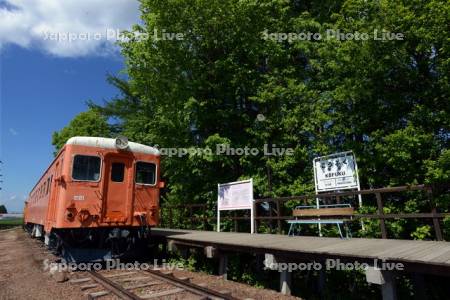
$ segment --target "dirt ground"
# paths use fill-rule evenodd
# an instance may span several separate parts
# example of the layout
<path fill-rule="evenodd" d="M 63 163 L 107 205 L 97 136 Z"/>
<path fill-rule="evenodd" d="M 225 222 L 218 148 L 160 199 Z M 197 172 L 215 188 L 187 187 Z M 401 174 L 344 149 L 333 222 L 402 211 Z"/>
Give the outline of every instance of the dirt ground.
<path fill-rule="evenodd" d="M 0 230 L 0 300 L 7 299 L 41 299 L 45 300 L 60 299 L 87 299 L 87 294 L 81 290 L 79 286 L 68 281 L 63 282 L 59 282 L 52 276 L 48 270 L 44 270 L 45 262 L 54 262 L 57 258 L 46 251 L 42 242 L 31 238 L 20 228 L 14 229 Z M 199 273 L 184 271 L 174 271 L 174 275 L 178 277 L 189 277 L 193 283 L 200 283 L 204 284 L 208 287 L 221 291 L 230 291 L 233 296 L 243 299 L 300 299 L 292 296 L 284 296 L 274 291 L 255 288 L 244 284 L 224 280 L 220 277 Z M 68 279 L 84 276 L 81 272 L 77 272 L 68 275 Z"/>
<path fill-rule="evenodd" d="M 32 240 L 21 228 L 0 231 L 0 299 L 41 299 L 45 300 L 54 299 L 86 299 L 79 289 L 68 282 L 58 283 L 52 278 L 48 272 L 43 271 L 44 262 L 45 258 L 52 259 L 51 255 L 44 253 L 44 248 L 39 246 L 36 240 Z"/>
<path fill-rule="evenodd" d="M 224 280 L 219 276 L 214 276 L 202 273 L 196 273 L 187 271 L 177 270 L 173 271 L 174 276 L 179 277 L 187 277 L 191 278 L 191 282 L 195 284 L 206 284 L 207 287 L 218 291 L 227 291 L 231 292 L 232 296 L 242 299 L 277 299 L 282 300 L 301 299 L 293 296 L 286 296 L 272 290 L 263 289 L 257 288 L 244 284 L 231 281 Z"/>

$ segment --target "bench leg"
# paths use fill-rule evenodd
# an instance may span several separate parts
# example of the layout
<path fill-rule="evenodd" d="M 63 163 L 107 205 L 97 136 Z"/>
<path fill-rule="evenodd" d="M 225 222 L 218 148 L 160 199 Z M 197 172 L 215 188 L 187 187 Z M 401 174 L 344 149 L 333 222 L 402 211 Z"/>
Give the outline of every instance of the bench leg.
<path fill-rule="evenodd" d="M 347 223 L 345 221 L 344 223 L 344 228 L 346 232 L 346 238 L 348 239 L 352 237 L 352 235 L 349 227 Z"/>
<path fill-rule="evenodd" d="M 297 224 L 297 234 L 295 235 L 300 236 L 301 230 L 301 225 L 299 224 Z"/>
<path fill-rule="evenodd" d="M 291 236 L 291 233 L 293 229 L 293 224 L 294 226 L 293 222 L 290 226 L 288 233 L 288 236 Z"/>
<path fill-rule="evenodd" d="M 291 236 L 294 236 L 299 235 L 300 231 L 300 224 L 291 224 L 291 229 L 293 229 L 289 231 L 291 231 Z"/>
<path fill-rule="evenodd" d="M 338 231 L 339 229 L 339 234 L 341 238 L 342 240 L 343 238 L 343 236 L 340 225 L 341 224 L 337 223 Z"/>

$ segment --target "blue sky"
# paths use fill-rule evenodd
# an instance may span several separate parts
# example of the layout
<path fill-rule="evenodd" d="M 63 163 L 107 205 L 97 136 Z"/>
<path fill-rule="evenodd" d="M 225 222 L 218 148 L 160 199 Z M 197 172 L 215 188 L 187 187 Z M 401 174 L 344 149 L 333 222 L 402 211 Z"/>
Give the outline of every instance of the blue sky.
<path fill-rule="evenodd" d="M 100 9 L 105 6 L 103 1 L 10 0 L 6 6 L 4 1 L 0 1 L 0 72 L 1 109 L 0 122 L 1 129 L 0 158 L 4 163 L 0 166 L 1 181 L 0 203 L 5 204 L 9 211 L 21 211 L 26 196 L 52 160 L 54 151 L 51 141 L 52 132 L 62 129 L 74 116 L 87 109 L 85 103 L 88 99 L 100 104 L 118 94 L 117 90 L 106 82 L 106 74 L 118 75 L 123 68 L 123 61 L 117 49 L 111 41 L 100 40 L 67 42 L 43 39 L 42 29 L 52 28 L 55 32 L 103 32 L 110 28 L 126 29 L 138 21 L 138 11 L 136 2 L 132 0 L 110 0 L 108 4 L 116 3 L 116 9 Z"/>

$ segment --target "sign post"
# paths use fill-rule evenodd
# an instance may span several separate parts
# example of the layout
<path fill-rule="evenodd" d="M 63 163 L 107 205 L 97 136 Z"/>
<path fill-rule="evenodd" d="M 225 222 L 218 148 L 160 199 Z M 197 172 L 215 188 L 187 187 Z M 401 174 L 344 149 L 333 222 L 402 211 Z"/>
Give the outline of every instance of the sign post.
<path fill-rule="evenodd" d="M 315 189 L 316 195 L 321 192 L 345 190 L 350 189 L 356 189 L 360 192 L 360 185 L 356 160 L 354 153 L 350 150 L 345 152 L 337 153 L 325 156 L 318 157 L 313 160 L 314 171 Z M 358 197 L 359 207 L 362 207 L 362 197 L 359 193 Z M 319 198 L 316 198 L 316 205 L 319 209 Z M 319 233 L 321 236 L 321 227 L 319 223 Z"/>
<path fill-rule="evenodd" d="M 251 224 L 251 233 L 253 234 L 255 231 L 253 196 L 253 179 L 241 181 L 219 184 L 218 185 L 217 215 L 217 232 L 220 232 L 220 210 L 237 210 L 248 209 L 250 210 Z"/>

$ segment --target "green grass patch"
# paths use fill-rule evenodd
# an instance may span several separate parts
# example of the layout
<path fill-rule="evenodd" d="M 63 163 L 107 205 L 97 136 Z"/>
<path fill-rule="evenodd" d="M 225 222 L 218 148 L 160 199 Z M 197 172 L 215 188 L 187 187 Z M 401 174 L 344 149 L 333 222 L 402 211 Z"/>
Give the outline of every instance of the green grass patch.
<path fill-rule="evenodd" d="M 7 219 L 1 219 L 0 222 L 0 227 L 3 227 L 8 226 L 6 227 L 15 226 L 19 226 L 23 225 L 23 218 L 13 218 L 9 219 L 9 218 Z"/>

